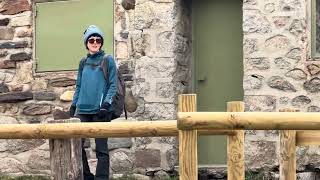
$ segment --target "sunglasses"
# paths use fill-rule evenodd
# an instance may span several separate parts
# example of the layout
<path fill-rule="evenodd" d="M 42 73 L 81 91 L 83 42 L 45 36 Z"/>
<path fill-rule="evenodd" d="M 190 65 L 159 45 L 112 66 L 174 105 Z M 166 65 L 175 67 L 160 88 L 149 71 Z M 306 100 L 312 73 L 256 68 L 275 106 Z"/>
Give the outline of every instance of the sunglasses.
<path fill-rule="evenodd" d="M 102 43 L 102 39 L 100 38 L 91 38 L 87 40 L 89 41 L 88 42 L 91 44 L 93 44 L 95 41 L 97 44 L 101 44 Z"/>

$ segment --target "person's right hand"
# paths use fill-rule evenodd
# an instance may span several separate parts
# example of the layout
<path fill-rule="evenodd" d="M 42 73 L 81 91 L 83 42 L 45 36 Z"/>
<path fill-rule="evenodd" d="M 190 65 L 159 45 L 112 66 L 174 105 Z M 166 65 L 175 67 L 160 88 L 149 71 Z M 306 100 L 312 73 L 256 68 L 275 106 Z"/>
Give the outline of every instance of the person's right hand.
<path fill-rule="evenodd" d="M 69 109 L 69 111 L 70 117 L 74 117 L 75 112 L 76 108 L 76 106 L 72 105 L 71 105 Z"/>

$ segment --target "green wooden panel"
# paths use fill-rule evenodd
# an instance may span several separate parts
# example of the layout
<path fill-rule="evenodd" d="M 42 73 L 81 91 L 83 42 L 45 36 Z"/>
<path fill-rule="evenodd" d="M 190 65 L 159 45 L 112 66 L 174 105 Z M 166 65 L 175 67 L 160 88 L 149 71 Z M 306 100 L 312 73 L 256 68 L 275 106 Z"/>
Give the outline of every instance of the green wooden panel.
<path fill-rule="evenodd" d="M 104 49 L 108 54 L 113 54 L 113 0 L 79 0 L 77 1 L 67 1 L 44 3 L 37 3 L 36 6 L 37 13 L 36 20 L 36 55 L 37 65 L 36 72 L 49 71 L 75 70 L 78 68 L 79 60 L 87 53 L 82 39 L 84 30 L 90 25 L 94 24 L 100 27 L 103 31 L 105 35 L 104 44 Z"/>
<path fill-rule="evenodd" d="M 193 45 L 194 51 L 195 77 L 195 86 L 198 97 L 198 111 L 226 111 L 226 103 L 229 101 L 243 101 L 243 88 L 242 84 L 243 78 L 243 51 L 242 44 L 243 40 L 242 23 L 242 0 L 193 0 L 193 34 L 194 38 Z M 206 137 L 203 136 L 199 138 L 198 150 L 199 164 L 226 164 L 226 137 L 222 136 Z"/>

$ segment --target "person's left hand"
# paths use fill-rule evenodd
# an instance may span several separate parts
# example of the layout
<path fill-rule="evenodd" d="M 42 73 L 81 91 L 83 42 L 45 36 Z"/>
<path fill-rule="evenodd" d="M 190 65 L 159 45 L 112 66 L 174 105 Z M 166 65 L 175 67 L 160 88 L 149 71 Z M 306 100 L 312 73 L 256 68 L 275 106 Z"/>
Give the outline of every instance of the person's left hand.
<path fill-rule="evenodd" d="M 99 117 L 102 121 L 106 116 L 107 118 L 108 112 L 106 109 L 101 109 L 99 110 L 97 116 L 98 114 L 98 119 Z"/>
<path fill-rule="evenodd" d="M 107 118 L 107 116 L 109 112 L 108 111 L 111 105 L 109 103 L 106 103 L 102 104 L 102 105 L 98 113 L 98 117 L 102 119 L 104 119 L 106 116 Z"/>

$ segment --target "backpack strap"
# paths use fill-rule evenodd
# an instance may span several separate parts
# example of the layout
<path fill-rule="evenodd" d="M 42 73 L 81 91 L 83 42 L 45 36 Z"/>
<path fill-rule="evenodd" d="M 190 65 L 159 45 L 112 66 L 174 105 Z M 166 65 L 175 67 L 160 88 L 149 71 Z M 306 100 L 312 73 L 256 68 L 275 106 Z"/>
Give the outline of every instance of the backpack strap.
<path fill-rule="evenodd" d="M 127 121 L 127 114 L 126 105 L 125 104 L 127 103 L 124 103 L 124 106 L 125 118 Z"/>
<path fill-rule="evenodd" d="M 109 71 L 109 56 L 111 55 L 104 55 L 103 60 L 101 62 L 101 67 L 103 71 L 104 77 L 108 84 L 109 78 L 108 80 L 109 74 L 108 75 Z M 124 102 L 124 107 L 125 117 L 127 120 L 127 112 L 125 103 Z M 125 91 L 124 94 L 125 96 Z M 118 72 L 118 69 L 117 70 Z"/>
<path fill-rule="evenodd" d="M 104 77 L 108 84 L 109 68 L 109 59 L 108 59 L 110 55 L 104 55 L 104 56 L 101 62 L 101 67 L 103 71 Z"/>
<path fill-rule="evenodd" d="M 81 73 L 83 69 L 87 59 L 88 58 L 84 57 L 80 60 L 80 66 L 79 71 L 81 71 Z"/>

